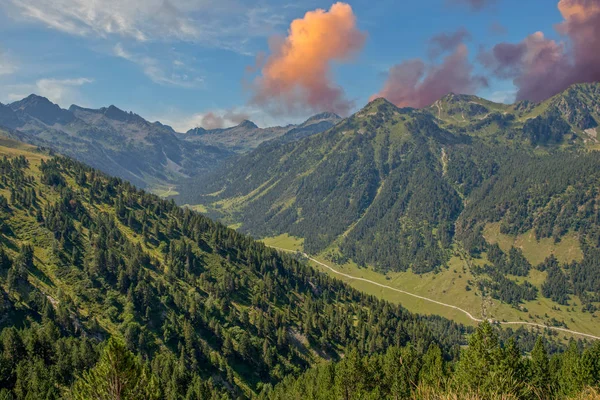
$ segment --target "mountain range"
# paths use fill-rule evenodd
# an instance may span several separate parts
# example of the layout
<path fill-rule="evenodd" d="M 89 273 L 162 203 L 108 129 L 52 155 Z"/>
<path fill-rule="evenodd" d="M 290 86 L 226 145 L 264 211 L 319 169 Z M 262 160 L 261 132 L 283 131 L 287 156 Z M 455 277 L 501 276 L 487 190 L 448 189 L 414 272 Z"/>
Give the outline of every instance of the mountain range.
<path fill-rule="evenodd" d="M 469 263 L 463 291 L 477 309 L 485 296 L 514 307 L 519 318 L 527 318 L 527 310 L 541 298 L 552 299 L 552 306 L 579 304 L 584 319 L 570 324 L 591 326 L 593 314 L 600 305 L 599 209 L 600 159 L 597 124 L 600 120 L 600 83 L 577 85 L 542 103 L 521 102 L 510 105 L 494 103 L 474 96 L 449 94 L 425 109 L 399 108 L 380 98 L 329 130 L 292 143 L 268 142 L 254 151 L 232 159 L 213 172 L 188 181 L 177 200 L 180 204 L 199 205 L 206 213 L 259 238 L 271 238 L 286 234 L 299 239 L 303 250 L 336 264 L 370 268 L 381 273 L 451 273 L 450 265 Z M 572 252 L 555 252 L 559 242 L 571 243 Z M 532 237 L 531 250 L 518 244 L 525 237 Z M 558 313 L 564 321 L 571 317 Z"/>
<path fill-rule="evenodd" d="M 214 146 L 234 151 L 238 153 L 244 153 L 254 149 L 264 142 L 271 140 L 280 138 L 287 141 L 298 140 L 311 135 L 322 132 L 332 127 L 340 121 L 341 117 L 333 113 L 322 113 L 314 116 L 302 123 L 297 125 L 288 125 L 284 127 L 278 127 L 260 128 L 252 122 L 247 120 L 243 121 L 238 125 L 230 128 L 208 130 L 201 128 L 195 128 L 190 130 L 183 136 L 185 140 Z"/>
<path fill-rule="evenodd" d="M 486 321 L 475 330 L 436 316 L 415 315 L 396 304 L 377 299 L 323 274 L 295 257 L 286 255 L 192 211 L 139 190 L 126 181 L 106 175 L 72 159 L 6 137 L 0 132 L 0 397 L 10 399 L 112 398 L 135 399 L 240 399 L 337 398 L 348 392 L 347 398 L 420 398 L 460 398 L 476 392 L 488 398 L 578 398 L 600 382 L 597 364 L 600 346 L 583 341 L 566 346 L 551 336 L 525 330 L 498 329 Z M 557 268 L 551 261 L 545 266 L 551 271 Z M 516 264 L 511 251 L 511 269 Z M 503 257 L 497 250 L 494 260 Z"/>
<path fill-rule="evenodd" d="M 230 153 L 218 171 L 181 182 L 179 201 L 202 201 L 209 212 L 259 237 L 290 234 L 300 238 L 304 250 L 350 272 L 353 264 L 375 273 L 420 274 L 412 291 L 432 274 L 437 292 L 467 283 L 452 290 L 453 303 L 474 297 L 482 301 L 481 325 L 475 330 L 420 308 L 421 316 L 383 299 L 330 277 L 307 264 L 302 253 L 288 255 L 184 207 L 137 189 L 128 181 L 108 175 L 53 150 L 15 140 L 20 137 L 65 145 L 84 142 L 118 151 L 119 131 L 134 149 L 165 149 L 166 143 L 188 145 L 186 135 L 113 107 L 95 110 L 72 106 L 68 111 L 32 96 L 1 109 L 12 130 L 0 135 L 0 398 L 103 398 L 188 399 L 259 398 L 462 398 L 475 393 L 484 398 L 578 398 L 600 384 L 600 346 L 583 340 L 565 345 L 567 328 L 596 333 L 600 286 L 600 155 L 596 138 L 600 85 L 580 85 L 542 104 L 498 105 L 473 96 L 448 95 L 428 109 L 398 108 L 381 98 L 320 134 L 310 127 L 333 118 L 325 114 L 260 144 L 250 152 L 197 144 L 212 151 Z M 487 307 L 489 298 L 511 306 L 519 313 L 514 325 L 538 324 L 536 328 L 503 329 Z M 526 243 L 516 239 L 506 247 L 506 237 L 522 239 L 528 234 L 537 253 L 528 253 Z M 547 243 L 570 243 L 560 251 L 544 253 Z M 257 130 L 248 121 L 239 129 Z"/>
<path fill-rule="evenodd" d="M 289 133 L 291 137 L 302 137 L 328 129 L 340 119 L 332 114 L 324 114 L 311 118 L 303 124 L 261 129 L 248 120 L 233 128 L 208 131 L 198 128 L 182 133 L 175 132 L 171 127 L 157 122 L 149 122 L 137 114 L 123 111 L 114 106 L 92 109 L 72 105 L 67 111 L 43 97 L 31 95 L 24 99 L 7 105 L 0 104 L 0 127 L 7 129 L 14 138 L 36 145 L 51 148 L 60 153 L 71 156 L 112 175 L 126 179 L 141 187 L 156 189 L 169 186 L 183 178 L 203 174 L 215 168 L 219 163 L 235 154 L 253 149 L 264 141 L 280 137 Z"/>

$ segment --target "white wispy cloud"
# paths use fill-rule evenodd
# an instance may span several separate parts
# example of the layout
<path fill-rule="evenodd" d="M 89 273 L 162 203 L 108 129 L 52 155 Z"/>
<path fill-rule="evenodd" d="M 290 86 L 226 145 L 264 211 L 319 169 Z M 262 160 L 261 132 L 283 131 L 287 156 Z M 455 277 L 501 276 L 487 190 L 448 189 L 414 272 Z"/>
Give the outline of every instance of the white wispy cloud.
<path fill-rule="evenodd" d="M 494 91 L 490 96 L 490 100 L 494 102 L 499 103 L 511 104 L 515 102 L 517 91 L 516 89 L 512 89 L 514 90 L 510 90 Z"/>
<path fill-rule="evenodd" d="M 285 23 L 286 5 L 250 5 L 245 0 L 105 0 L 101 1 L 79 0 L 5 0 L 0 3 L 12 18 L 36 22 L 52 29 L 79 36 L 98 36 L 102 37 L 117 36 L 138 41 L 161 41 L 180 40 L 201 43 L 212 46 L 242 51 L 244 43 L 248 38 L 273 34 L 274 28 Z"/>
<path fill-rule="evenodd" d="M 196 88 L 202 86 L 204 80 L 194 68 L 189 67 L 183 62 L 179 60 L 164 62 L 155 58 L 140 54 L 135 54 L 126 50 L 119 42 L 114 46 L 113 51 L 116 56 L 122 58 L 140 66 L 147 77 L 157 84 L 190 88 Z"/>
<path fill-rule="evenodd" d="M 61 79 L 47 78 L 38 80 L 32 84 L 15 84 L 5 86 L 5 92 L 3 101 L 8 102 L 19 100 L 33 93 L 47 98 L 51 101 L 58 104 L 62 107 L 67 107 L 75 103 L 81 104 L 83 98 L 80 92 L 80 87 L 94 82 L 94 80 L 89 78 L 80 77 L 78 78 Z"/>
<path fill-rule="evenodd" d="M 222 120 L 224 128 L 234 126 L 240 123 L 242 119 L 248 119 L 255 123 L 261 127 L 284 126 L 293 123 L 302 123 L 307 117 L 290 118 L 285 116 L 279 117 L 274 117 L 258 107 L 250 106 L 238 106 L 230 109 L 216 108 L 207 111 L 195 113 L 186 113 L 175 108 L 167 109 L 166 112 L 152 116 L 151 120 L 156 120 L 162 123 L 170 126 L 178 132 L 184 132 L 197 127 L 214 128 L 211 126 L 206 126 L 207 122 L 215 117 Z"/>
<path fill-rule="evenodd" d="M 0 49 L 0 76 L 5 75 L 9 75 L 14 73 L 17 72 L 17 67 L 13 60 L 4 52 Z"/>

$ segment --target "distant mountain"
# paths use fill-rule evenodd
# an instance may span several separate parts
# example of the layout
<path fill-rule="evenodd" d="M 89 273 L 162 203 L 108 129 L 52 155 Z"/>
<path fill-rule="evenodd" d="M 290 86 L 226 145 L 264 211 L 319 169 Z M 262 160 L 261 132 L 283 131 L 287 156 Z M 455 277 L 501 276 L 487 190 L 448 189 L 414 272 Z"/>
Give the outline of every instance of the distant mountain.
<path fill-rule="evenodd" d="M 214 146 L 239 153 L 244 153 L 254 149 L 263 143 L 272 140 L 281 138 L 285 141 L 291 141 L 300 139 L 329 129 L 342 120 L 340 117 L 332 113 L 322 113 L 312 117 L 303 123 L 298 125 L 290 125 L 283 127 L 278 127 L 260 128 L 251 121 L 246 120 L 234 127 L 223 129 L 208 130 L 201 128 L 195 128 L 190 130 L 183 136 L 184 140 Z"/>
<path fill-rule="evenodd" d="M 440 125 L 454 132 L 465 133 L 471 136 L 503 138 L 516 141 L 524 139 L 535 145 L 587 143 L 591 144 L 598 143 L 596 128 L 600 122 L 600 83 L 574 85 L 563 92 L 541 103 L 522 101 L 511 105 L 495 103 L 475 96 L 448 94 L 425 110 L 436 117 Z"/>
<path fill-rule="evenodd" d="M 22 121 L 20 121 L 16 114 L 10 106 L 4 105 L 0 102 L 0 120 L 5 128 L 10 129 L 15 129 L 22 125 Z"/>
<path fill-rule="evenodd" d="M 49 126 L 58 125 L 66 125 L 75 121 L 74 115 L 67 110 L 62 109 L 57 105 L 51 102 L 46 98 L 32 94 L 24 99 L 10 104 L 9 107 L 18 115 L 26 116 L 37 120 L 40 122 Z"/>
<path fill-rule="evenodd" d="M 42 96 L 31 95 L 24 99 L 7 105 L 0 104 L 0 126 L 12 132 L 14 138 L 36 145 L 48 147 L 82 161 L 107 173 L 129 180 L 138 186 L 153 189 L 172 188 L 183 179 L 204 174 L 213 169 L 221 162 L 235 154 L 249 151 L 263 142 L 289 134 L 287 140 L 295 140 L 330 128 L 341 119 L 333 114 L 323 114 L 312 118 L 303 124 L 261 129 L 248 120 L 233 128 L 213 130 L 194 129 L 184 134 L 175 132 L 171 127 L 157 122 L 151 123 L 135 113 L 122 110 L 113 105 L 95 110 L 72 105 L 67 111 Z"/>
<path fill-rule="evenodd" d="M 31 95 L 24 99 L 5 106 L 0 106 L 0 126 L 12 130 L 14 137 L 36 145 L 49 147 L 63 154 L 74 157 L 108 173 L 124 178 L 141 187 L 151 187 L 155 185 L 168 184 L 184 177 L 206 172 L 231 155 L 229 151 L 197 143 L 183 142 L 172 128 L 158 123 L 151 123 L 136 114 L 121 110 L 114 106 L 97 110 L 84 108 L 74 105 L 66 111 L 42 96 Z"/>

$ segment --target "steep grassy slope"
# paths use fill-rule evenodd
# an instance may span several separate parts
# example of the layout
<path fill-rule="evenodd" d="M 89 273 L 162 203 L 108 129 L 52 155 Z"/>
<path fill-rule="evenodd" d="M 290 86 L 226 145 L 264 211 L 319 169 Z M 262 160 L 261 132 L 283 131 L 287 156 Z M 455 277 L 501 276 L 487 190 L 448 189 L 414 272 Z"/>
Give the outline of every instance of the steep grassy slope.
<path fill-rule="evenodd" d="M 423 349 L 436 342 L 450 358 L 463 342 L 465 329 L 439 317 L 421 317 L 409 313 L 404 309 L 363 294 L 257 242 L 189 210 L 185 210 L 67 158 L 53 157 L 32 147 L 7 139 L 0 139 L 0 305 L 2 309 L 0 343 L 0 387 L 9 389 L 17 398 L 56 398 L 71 385 L 75 375 L 92 366 L 98 356 L 98 343 L 111 336 L 121 338 L 127 348 L 141 357 L 161 390 L 160 398 L 206 398 L 208 393 L 249 398 L 265 384 L 274 383 L 324 360 L 340 358 L 349 346 L 365 353 L 379 352 L 392 345 L 411 343 Z"/>
<path fill-rule="evenodd" d="M 380 98 L 329 131 L 295 143 L 266 145 L 230 163 L 205 179 L 190 182 L 178 198 L 182 204 L 202 204 L 207 213 L 258 237 L 273 237 L 289 234 L 302 240 L 304 250 L 337 263 L 369 267 L 381 273 L 410 271 L 419 274 L 444 271 L 460 257 L 469 257 L 470 295 L 489 297 L 525 312 L 531 302 L 545 302 L 536 311 L 577 304 L 580 312 L 589 312 L 584 321 L 593 318 L 600 304 L 598 249 L 598 186 L 600 182 L 600 155 L 593 151 L 599 115 L 600 83 L 575 86 L 543 103 L 495 104 L 473 96 L 448 95 L 426 110 L 400 109 Z M 500 249 L 497 256 L 490 258 L 491 244 L 483 234 L 492 224 L 499 224 L 499 234 L 513 236 L 513 246 Z M 537 257 L 518 248 L 517 235 L 530 235 L 539 246 L 546 244 Z M 562 239 L 570 241 L 572 258 L 559 254 L 559 264 L 547 258 Z M 568 324 L 569 315 L 555 322 Z"/>

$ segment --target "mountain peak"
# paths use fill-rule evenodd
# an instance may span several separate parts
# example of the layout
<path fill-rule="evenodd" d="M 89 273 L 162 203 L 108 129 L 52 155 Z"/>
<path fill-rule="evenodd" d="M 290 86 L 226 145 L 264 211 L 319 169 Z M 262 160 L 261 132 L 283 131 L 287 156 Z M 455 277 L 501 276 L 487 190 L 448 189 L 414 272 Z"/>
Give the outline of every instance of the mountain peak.
<path fill-rule="evenodd" d="M 208 133 L 208 131 L 204 128 L 200 127 L 196 127 L 191 129 L 186 132 L 186 135 L 197 135 L 199 136 Z"/>
<path fill-rule="evenodd" d="M 549 110 L 553 110 L 561 114 L 564 119 L 570 124 L 576 126 L 582 130 L 592 129 L 598 127 L 598 115 L 600 110 L 597 105 L 598 99 L 600 96 L 600 83 L 582 83 L 573 85 L 568 88 L 564 91 L 553 97 L 548 102 L 549 106 Z"/>
<path fill-rule="evenodd" d="M 30 94 L 30 95 L 23 99 L 10 104 L 13 109 L 29 107 L 29 106 L 42 104 L 54 106 L 59 108 L 59 106 L 51 102 L 48 98 L 34 94 Z"/>
<path fill-rule="evenodd" d="M 341 120 L 342 118 L 338 115 L 332 112 L 322 112 L 311 117 L 306 120 L 305 123 L 324 120 Z"/>
<path fill-rule="evenodd" d="M 13 111 L 24 113 L 46 124 L 51 125 L 58 123 L 64 124 L 73 121 L 75 118 L 71 112 L 63 109 L 58 105 L 52 102 L 47 98 L 34 94 L 32 94 L 27 97 L 19 101 L 10 104 L 9 106 Z"/>
<path fill-rule="evenodd" d="M 249 120 L 244 120 L 237 126 L 239 127 L 249 129 L 257 129 L 258 127 L 256 124 Z"/>
<path fill-rule="evenodd" d="M 358 113 L 376 113 L 382 111 L 397 111 L 398 107 L 396 106 L 388 100 L 382 97 L 380 97 L 371 101 L 364 107 Z"/>
<path fill-rule="evenodd" d="M 136 114 L 132 112 L 128 112 L 124 111 L 113 105 L 111 105 L 107 108 L 103 109 L 105 117 L 114 120 L 124 122 L 136 122 L 134 121 L 147 122 L 143 118 Z"/>

